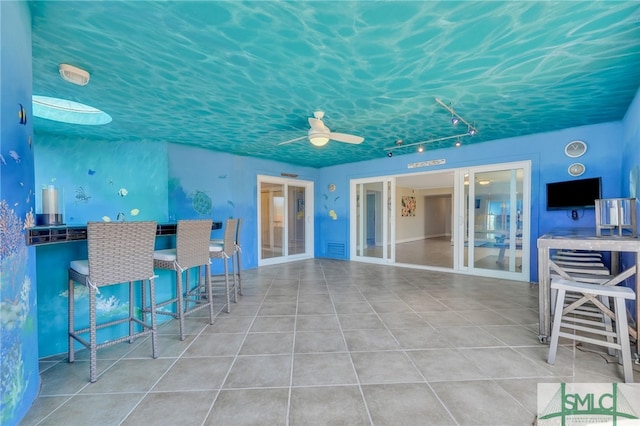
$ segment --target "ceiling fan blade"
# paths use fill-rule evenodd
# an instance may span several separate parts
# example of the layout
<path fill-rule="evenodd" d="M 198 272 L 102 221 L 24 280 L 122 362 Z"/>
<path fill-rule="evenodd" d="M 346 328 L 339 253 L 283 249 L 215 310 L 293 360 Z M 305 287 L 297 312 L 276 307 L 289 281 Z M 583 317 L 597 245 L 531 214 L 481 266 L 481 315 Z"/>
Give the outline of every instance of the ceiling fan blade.
<path fill-rule="evenodd" d="M 353 144 L 359 144 L 363 142 L 364 138 L 362 137 L 348 134 L 340 133 L 336 133 L 332 132 L 331 134 L 330 132 L 330 138 L 335 141 Z"/>
<path fill-rule="evenodd" d="M 329 130 L 326 126 L 322 120 L 316 118 L 310 117 L 309 116 L 308 121 L 310 126 L 313 131 L 327 133 Z"/>
<path fill-rule="evenodd" d="M 278 143 L 278 145 L 283 145 L 298 141 L 304 139 L 308 137 L 309 136 L 303 136 L 299 137 L 282 142 Z"/>

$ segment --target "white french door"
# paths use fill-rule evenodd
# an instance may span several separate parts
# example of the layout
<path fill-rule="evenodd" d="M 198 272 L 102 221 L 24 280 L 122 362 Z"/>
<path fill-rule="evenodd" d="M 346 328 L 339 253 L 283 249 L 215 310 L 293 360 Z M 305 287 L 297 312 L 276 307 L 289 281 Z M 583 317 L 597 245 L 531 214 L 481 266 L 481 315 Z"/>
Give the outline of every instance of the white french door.
<path fill-rule="evenodd" d="M 350 209 L 351 213 L 350 218 L 350 259 L 374 263 L 395 263 L 395 201 L 395 179 L 391 177 L 385 178 L 362 179 L 352 180 L 350 184 Z"/>
<path fill-rule="evenodd" d="M 258 175 L 258 244 L 259 250 L 258 265 L 265 265 L 274 264 L 313 257 L 314 238 L 313 209 L 313 182 Z"/>

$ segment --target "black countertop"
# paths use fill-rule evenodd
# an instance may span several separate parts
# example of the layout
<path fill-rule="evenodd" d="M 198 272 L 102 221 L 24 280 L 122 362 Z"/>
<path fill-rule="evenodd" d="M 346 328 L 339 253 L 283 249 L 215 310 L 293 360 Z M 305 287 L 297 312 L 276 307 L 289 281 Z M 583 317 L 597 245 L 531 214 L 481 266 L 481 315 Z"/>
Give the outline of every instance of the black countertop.
<path fill-rule="evenodd" d="M 27 229 L 26 238 L 26 245 L 37 245 L 87 240 L 87 225 L 62 225 L 60 226 L 38 226 Z M 176 235 L 177 223 L 157 223 L 156 236 Z M 221 229 L 223 223 L 214 221 L 212 224 L 212 230 Z"/>

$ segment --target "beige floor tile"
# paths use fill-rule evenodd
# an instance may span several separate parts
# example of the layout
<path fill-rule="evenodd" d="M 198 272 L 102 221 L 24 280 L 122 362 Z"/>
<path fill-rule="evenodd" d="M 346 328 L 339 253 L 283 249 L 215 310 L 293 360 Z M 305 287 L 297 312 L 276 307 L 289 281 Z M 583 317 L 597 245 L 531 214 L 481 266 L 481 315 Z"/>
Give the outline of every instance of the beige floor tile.
<path fill-rule="evenodd" d="M 87 351 L 79 351 L 75 364 L 66 363 L 66 353 L 40 360 L 42 391 L 21 426 L 77 424 L 125 424 L 298 425 L 333 424 L 348 425 L 497 424 L 530 425 L 534 420 L 536 382 L 608 382 L 621 380 L 621 367 L 610 357 L 570 345 L 561 345 L 554 366 L 547 363 L 548 346 L 538 343 L 537 289 L 524 283 L 455 274 L 324 259 L 315 259 L 242 271 L 245 294 L 233 305 L 231 313 L 217 310 L 214 325 L 209 325 L 206 311 L 187 318 L 187 340 L 179 341 L 177 321 L 172 320 L 159 326 L 159 359 L 151 359 L 149 338 L 139 339 L 132 344 L 115 345 L 98 352 L 98 382 L 90 385 Z M 640 381 L 640 370 L 636 365 L 636 381 Z"/>
<path fill-rule="evenodd" d="M 292 388 L 291 395 L 289 422 L 290 426 L 303 425 L 349 425 L 354 426 L 371 424 L 360 390 L 357 386 L 342 386 L 338 387 L 312 387 Z"/>

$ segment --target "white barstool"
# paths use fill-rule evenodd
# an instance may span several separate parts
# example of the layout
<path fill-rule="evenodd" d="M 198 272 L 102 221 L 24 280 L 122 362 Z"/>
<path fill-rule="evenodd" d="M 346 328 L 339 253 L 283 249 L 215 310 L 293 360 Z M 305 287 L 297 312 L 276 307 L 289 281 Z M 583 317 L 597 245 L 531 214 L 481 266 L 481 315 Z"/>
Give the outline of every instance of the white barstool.
<path fill-rule="evenodd" d="M 97 379 L 97 350 L 109 346 L 126 341 L 132 342 L 134 338 L 151 334 L 152 352 L 153 359 L 157 358 L 155 289 L 154 284 L 153 255 L 157 227 L 156 222 L 89 222 L 87 228 L 88 260 L 75 260 L 70 263 L 68 289 L 68 359 L 70 363 L 75 361 L 74 341 L 78 341 L 90 351 L 90 380 L 93 384 Z M 97 296 L 99 288 L 129 282 L 129 317 L 113 320 L 109 320 L 98 323 L 97 316 Z M 75 329 L 75 282 L 88 288 L 89 309 L 89 327 Z M 108 340 L 102 343 L 97 343 L 97 330 L 118 325 L 124 323 L 129 323 L 128 335 Z M 134 281 L 141 284 L 141 295 L 142 319 L 136 317 L 134 286 Z M 149 284 L 150 303 L 149 307 L 150 321 L 146 321 L 144 307 L 146 303 L 145 288 L 147 279 Z M 88 342 L 81 336 L 89 332 Z M 136 325 L 142 328 L 135 330 Z"/>
<path fill-rule="evenodd" d="M 548 364 L 554 364 L 557 351 L 559 337 L 614 349 L 618 351 L 618 356 L 623 366 L 624 379 L 626 383 L 633 383 L 633 375 L 625 299 L 635 300 L 635 294 L 632 289 L 620 286 L 606 286 L 570 281 L 563 279 L 558 279 L 551 282 L 551 288 L 557 290 L 557 296 L 555 312 L 551 333 L 550 347 L 548 357 Z M 565 307 L 565 296 L 568 292 L 579 293 L 583 295 L 584 301 L 588 301 L 599 308 L 606 315 L 610 315 L 611 311 L 599 301 L 598 297 L 613 298 L 615 309 L 615 332 L 604 329 L 602 321 L 595 321 L 581 316 L 568 316 L 572 313 L 576 313 L 582 304 L 582 299 Z M 577 332 L 585 332 L 610 338 L 606 341 L 577 334 Z M 567 328 L 570 332 L 561 331 Z"/>

